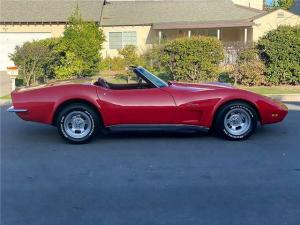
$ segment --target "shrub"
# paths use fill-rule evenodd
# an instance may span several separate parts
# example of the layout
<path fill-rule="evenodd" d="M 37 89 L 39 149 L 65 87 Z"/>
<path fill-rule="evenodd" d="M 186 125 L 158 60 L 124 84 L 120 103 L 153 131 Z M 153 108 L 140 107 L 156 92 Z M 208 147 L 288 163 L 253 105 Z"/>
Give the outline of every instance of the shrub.
<path fill-rule="evenodd" d="M 135 66 L 139 65 L 143 66 L 144 64 L 142 57 L 141 57 L 138 55 L 136 46 L 132 45 L 127 45 L 122 49 L 118 50 L 119 54 L 123 57 L 125 63 L 125 67 Z M 135 78 L 135 76 L 132 71 L 128 70 L 125 75 L 125 78 L 127 75 L 127 79 L 125 79 L 127 82 L 128 83 L 130 79 Z M 124 75 L 123 75 L 119 77 L 123 77 L 120 79 L 124 79 Z"/>
<path fill-rule="evenodd" d="M 89 22 L 83 21 L 80 13 L 78 7 L 69 18 L 69 22 L 65 29 L 64 34 L 58 46 L 57 51 L 59 51 L 62 56 L 60 63 L 55 69 L 55 73 L 57 74 L 57 78 L 62 79 L 73 77 L 81 77 L 92 76 L 98 73 L 100 69 L 100 65 L 101 59 L 100 50 L 102 49 L 102 45 L 105 39 L 103 32 L 99 28 L 95 22 Z"/>
<path fill-rule="evenodd" d="M 278 85 L 281 84 L 300 84 L 300 27 L 280 26 L 278 29 L 271 31 L 258 42 L 258 48 L 261 53 L 261 57 L 265 63 L 267 68 L 267 79 L 270 84 Z"/>
<path fill-rule="evenodd" d="M 218 66 L 220 62 L 223 58 L 223 47 L 221 42 L 215 38 L 211 37 L 198 36 L 200 37 L 184 38 L 177 39 L 167 42 L 160 50 L 160 58 L 162 65 L 167 72 L 172 74 L 174 80 L 190 81 L 194 82 L 199 81 L 207 81 L 216 80 L 217 76 Z"/>
<path fill-rule="evenodd" d="M 20 87 L 24 85 L 24 79 L 20 78 L 17 78 L 16 77 L 15 82 L 16 87 Z"/>
<path fill-rule="evenodd" d="M 11 59 L 19 69 L 20 73 L 20 78 L 23 79 L 25 85 L 29 86 L 34 83 L 43 83 L 50 79 L 58 78 L 59 79 L 66 79 L 72 77 L 81 77 L 92 76 L 98 73 L 100 69 L 101 56 L 99 52 L 105 39 L 103 33 L 94 22 L 83 22 L 78 7 L 69 19 L 69 23 L 64 32 L 64 36 L 60 38 L 52 38 L 38 41 L 26 42 L 21 46 L 17 46 L 14 53 L 10 55 Z"/>
<path fill-rule="evenodd" d="M 164 70 L 164 69 L 161 62 L 161 58 L 163 47 L 165 45 L 153 45 L 151 49 L 150 47 L 142 56 L 146 68 L 150 71 L 155 71 L 159 73 Z"/>
<path fill-rule="evenodd" d="M 108 57 L 104 59 L 103 59 L 101 63 L 101 70 L 117 71 L 121 71 L 124 70 L 125 66 L 125 63 L 124 58 L 120 57 L 116 57 L 110 58 L 112 57 Z"/>
<path fill-rule="evenodd" d="M 23 84 L 27 86 L 37 83 L 45 83 L 49 79 L 55 78 L 55 66 L 59 64 L 61 57 L 55 49 L 60 39 L 61 38 L 50 38 L 48 39 L 40 40 L 38 41 L 26 42 L 21 46 L 17 46 L 14 53 L 10 55 L 10 57 L 14 63 L 19 69 L 20 77 L 19 85 Z"/>
<path fill-rule="evenodd" d="M 139 56 L 137 52 L 137 47 L 133 45 L 128 45 L 123 48 L 119 50 L 118 51 L 120 55 L 124 58 L 126 68 L 127 67 L 132 66 L 143 65 L 144 63 L 142 57 Z"/>
<path fill-rule="evenodd" d="M 46 55 L 47 59 L 43 65 L 43 74 L 44 72 L 43 80 L 39 80 L 43 83 L 47 81 L 47 79 L 55 79 L 56 76 L 55 71 L 56 65 L 57 67 L 60 63 L 61 59 L 61 54 L 57 51 L 56 50 L 57 47 L 59 42 L 60 42 L 61 38 L 50 38 L 48 39 L 40 40 L 41 44 L 47 47 L 48 51 L 48 55 Z"/>
<path fill-rule="evenodd" d="M 253 48 L 252 48 L 241 51 L 238 58 L 237 63 L 234 68 L 234 71 L 231 76 L 234 80 L 234 84 L 240 84 L 250 86 L 258 85 L 262 85 L 265 84 L 265 67 L 262 61 L 259 59 L 258 50 Z"/>
<path fill-rule="evenodd" d="M 234 66 L 232 65 L 222 65 L 224 66 L 220 66 L 219 69 L 218 82 L 227 83 L 232 83 L 232 84 L 234 83 L 234 79 L 232 78 L 232 74 L 234 70 Z"/>

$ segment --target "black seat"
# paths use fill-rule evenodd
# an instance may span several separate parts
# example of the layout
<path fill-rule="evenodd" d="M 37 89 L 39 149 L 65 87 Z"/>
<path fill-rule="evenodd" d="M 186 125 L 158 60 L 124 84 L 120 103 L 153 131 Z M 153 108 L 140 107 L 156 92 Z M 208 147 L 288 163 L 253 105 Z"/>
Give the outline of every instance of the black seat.
<path fill-rule="evenodd" d="M 108 83 L 102 78 L 98 78 L 97 83 L 96 81 L 95 85 L 100 86 L 105 88 L 110 89 L 110 87 Z"/>

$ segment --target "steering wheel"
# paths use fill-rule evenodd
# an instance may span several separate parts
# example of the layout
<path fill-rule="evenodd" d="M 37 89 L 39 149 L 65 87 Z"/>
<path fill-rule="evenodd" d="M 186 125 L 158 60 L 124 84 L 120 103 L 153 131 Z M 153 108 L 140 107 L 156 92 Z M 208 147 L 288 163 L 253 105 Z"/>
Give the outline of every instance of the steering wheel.
<path fill-rule="evenodd" d="M 108 89 L 110 88 L 107 82 L 102 78 L 98 78 L 98 82 L 97 80 L 98 85 Z"/>

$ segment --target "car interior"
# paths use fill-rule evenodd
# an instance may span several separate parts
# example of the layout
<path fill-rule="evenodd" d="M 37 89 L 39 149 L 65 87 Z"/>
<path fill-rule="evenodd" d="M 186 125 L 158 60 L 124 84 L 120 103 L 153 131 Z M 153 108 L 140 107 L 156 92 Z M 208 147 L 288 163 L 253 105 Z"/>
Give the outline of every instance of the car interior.
<path fill-rule="evenodd" d="M 118 90 L 123 90 L 138 89 L 142 89 L 155 88 L 155 86 L 150 82 L 145 80 L 141 77 L 137 75 L 136 74 L 136 79 L 132 80 L 135 82 L 131 83 L 117 84 L 107 82 L 106 80 L 100 77 L 94 84 L 94 85 L 102 87 L 107 89 Z"/>

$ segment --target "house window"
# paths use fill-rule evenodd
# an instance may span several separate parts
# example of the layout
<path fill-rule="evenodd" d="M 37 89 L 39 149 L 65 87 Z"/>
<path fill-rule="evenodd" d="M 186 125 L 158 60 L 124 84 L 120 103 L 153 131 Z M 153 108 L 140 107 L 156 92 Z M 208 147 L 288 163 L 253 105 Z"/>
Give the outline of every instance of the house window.
<path fill-rule="evenodd" d="M 109 35 L 109 48 L 112 49 L 118 49 L 122 48 L 122 32 L 110 32 Z"/>
<path fill-rule="evenodd" d="M 209 29 L 207 33 L 207 36 L 217 37 L 217 30 L 215 29 Z"/>
<path fill-rule="evenodd" d="M 197 35 L 204 36 L 210 36 L 217 37 L 217 29 L 198 29 L 200 30 L 196 30 L 192 32 L 192 36 L 193 35 L 199 36 Z"/>
<path fill-rule="evenodd" d="M 123 47 L 127 45 L 132 45 L 136 46 L 137 42 L 137 37 L 136 32 L 123 32 Z"/>
<path fill-rule="evenodd" d="M 126 46 L 127 45 L 132 45 L 136 46 L 137 44 L 137 35 L 135 31 L 130 31 L 126 32 L 109 32 L 109 48 L 112 49 L 120 49 Z"/>

